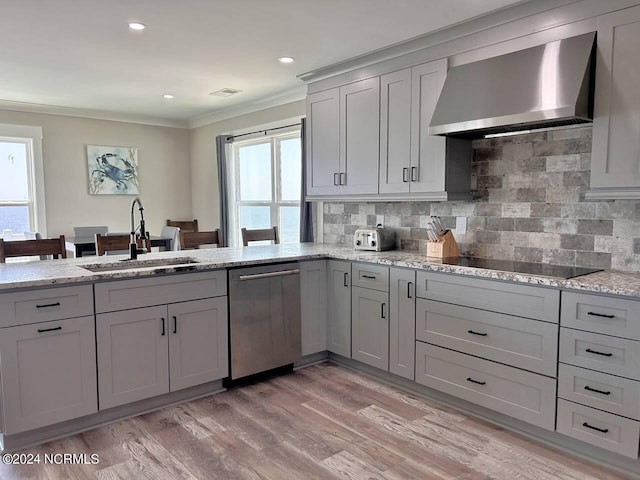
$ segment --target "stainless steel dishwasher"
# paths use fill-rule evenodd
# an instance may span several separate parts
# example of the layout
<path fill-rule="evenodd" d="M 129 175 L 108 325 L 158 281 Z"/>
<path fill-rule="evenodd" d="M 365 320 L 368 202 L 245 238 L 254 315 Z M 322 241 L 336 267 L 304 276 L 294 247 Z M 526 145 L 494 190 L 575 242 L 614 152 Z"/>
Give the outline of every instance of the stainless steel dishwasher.
<path fill-rule="evenodd" d="M 230 336 L 230 353 L 231 361 L 230 378 L 234 380 L 291 364 L 301 358 L 301 321 L 299 263 L 286 263 L 229 270 Z"/>

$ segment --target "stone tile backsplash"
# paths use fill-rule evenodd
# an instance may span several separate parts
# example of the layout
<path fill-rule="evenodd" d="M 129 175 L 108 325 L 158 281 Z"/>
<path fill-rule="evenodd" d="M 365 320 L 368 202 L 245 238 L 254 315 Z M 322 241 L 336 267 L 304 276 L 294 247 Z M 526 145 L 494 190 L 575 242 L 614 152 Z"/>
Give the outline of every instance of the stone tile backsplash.
<path fill-rule="evenodd" d="M 441 217 L 446 227 L 454 229 L 456 216 L 467 216 L 468 222 L 466 235 L 455 235 L 463 255 L 593 267 L 626 271 L 640 271 L 640 201 L 585 201 L 584 197 L 589 185 L 591 152 L 591 127 L 578 127 L 506 137 L 475 140 L 472 168 L 472 200 L 451 202 L 384 202 L 374 203 L 328 202 L 324 204 L 324 243 L 351 245 L 353 234 L 358 227 L 375 225 L 377 216 L 384 215 L 384 226 L 396 230 L 397 248 L 426 252 L 427 238 L 425 227 L 432 215 Z"/>

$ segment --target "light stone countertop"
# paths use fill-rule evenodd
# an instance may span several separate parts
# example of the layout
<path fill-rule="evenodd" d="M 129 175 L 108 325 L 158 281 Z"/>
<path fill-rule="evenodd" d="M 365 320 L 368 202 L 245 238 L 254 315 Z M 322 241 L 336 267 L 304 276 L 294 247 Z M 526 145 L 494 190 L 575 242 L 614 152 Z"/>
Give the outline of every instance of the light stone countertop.
<path fill-rule="evenodd" d="M 231 248 L 152 253 L 141 255 L 137 261 L 123 261 L 127 255 L 116 255 L 100 257 L 93 256 L 71 259 L 0 264 L 0 291 L 121 279 L 151 276 L 159 274 L 185 271 L 184 265 L 157 266 L 160 261 L 190 258 L 200 262 L 188 265 L 188 271 L 198 271 L 281 262 L 327 258 L 341 260 L 368 262 L 392 266 L 426 270 L 564 289 L 634 297 L 640 298 L 640 274 L 604 271 L 565 280 L 559 278 L 443 264 L 436 259 L 430 259 L 422 253 L 406 251 L 369 252 L 355 251 L 351 248 L 317 244 L 292 244 L 255 246 L 235 249 Z M 84 269 L 82 266 L 116 265 L 117 270 L 107 270 L 97 273 Z"/>

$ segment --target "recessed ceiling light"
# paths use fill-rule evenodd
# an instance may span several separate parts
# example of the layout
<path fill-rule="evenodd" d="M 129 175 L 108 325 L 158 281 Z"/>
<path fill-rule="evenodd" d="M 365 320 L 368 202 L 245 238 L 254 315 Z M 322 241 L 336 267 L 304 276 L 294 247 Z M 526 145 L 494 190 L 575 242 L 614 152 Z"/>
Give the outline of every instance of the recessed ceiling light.
<path fill-rule="evenodd" d="M 130 29 L 135 30 L 143 30 L 147 27 L 143 24 L 138 22 L 130 22 L 128 25 Z"/>
<path fill-rule="evenodd" d="M 173 99 L 174 97 L 174 95 L 172 94 L 163 94 L 163 98 L 166 99 Z"/>
<path fill-rule="evenodd" d="M 295 62 L 293 57 L 285 56 L 283 57 L 279 57 L 278 60 L 281 63 L 286 64 Z"/>

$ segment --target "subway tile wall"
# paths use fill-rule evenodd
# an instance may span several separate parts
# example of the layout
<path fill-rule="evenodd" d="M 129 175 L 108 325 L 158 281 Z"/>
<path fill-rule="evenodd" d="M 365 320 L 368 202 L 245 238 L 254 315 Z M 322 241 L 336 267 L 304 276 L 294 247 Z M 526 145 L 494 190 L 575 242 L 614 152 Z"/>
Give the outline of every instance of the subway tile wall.
<path fill-rule="evenodd" d="M 468 217 L 466 235 L 456 235 L 462 254 L 481 257 L 595 267 L 636 272 L 640 270 L 640 201 L 586 201 L 584 197 L 590 183 L 591 126 L 473 141 L 472 186 L 473 200 L 462 202 L 386 202 L 372 203 L 328 202 L 324 203 L 324 243 L 351 245 L 354 232 L 358 227 L 375 225 L 377 215 L 384 215 L 384 226 L 396 230 L 397 248 L 426 252 L 427 237 L 425 228 L 432 215 L 441 216 L 447 228 L 454 228 L 456 216 Z"/>

